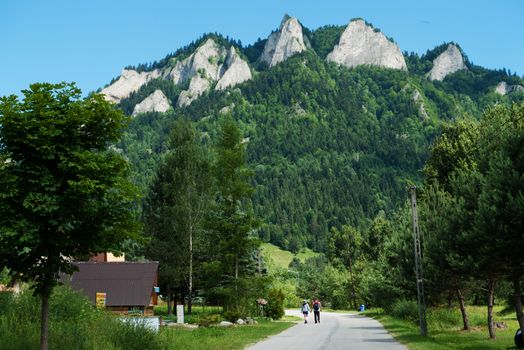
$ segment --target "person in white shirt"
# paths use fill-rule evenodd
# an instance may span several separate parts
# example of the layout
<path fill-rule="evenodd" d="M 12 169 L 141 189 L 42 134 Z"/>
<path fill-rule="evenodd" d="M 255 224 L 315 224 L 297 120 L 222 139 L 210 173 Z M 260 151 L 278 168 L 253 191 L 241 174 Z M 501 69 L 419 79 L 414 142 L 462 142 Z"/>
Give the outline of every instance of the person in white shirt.
<path fill-rule="evenodd" d="M 304 316 L 304 323 L 306 324 L 308 323 L 307 319 L 310 311 L 311 310 L 309 305 L 307 301 L 308 300 L 303 300 L 303 301 L 302 305 L 301 310 Z"/>

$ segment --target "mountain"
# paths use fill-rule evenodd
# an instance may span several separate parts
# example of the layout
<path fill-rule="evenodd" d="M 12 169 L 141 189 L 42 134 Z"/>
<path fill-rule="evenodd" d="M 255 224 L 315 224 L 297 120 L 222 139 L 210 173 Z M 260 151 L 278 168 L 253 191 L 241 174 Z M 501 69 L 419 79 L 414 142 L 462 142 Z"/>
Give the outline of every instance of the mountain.
<path fill-rule="evenodd" d="M 346 29 L 341 35 L 339 43 L 334 48 L 332 52 L 327 56 L 327 60 L 341 64 L 351 68 L 360 65 L 371 65 L 393 69 L 408 70 L 405 61 L 400 49 L 395 43 L 391 41 L 383 34 L 361 19 L 357 19 L 350 22 Z"/>
<path fill-rule="evenodd" d="M 262 54 L 260 57 L 260 61 L 267 63 L 271 68 L 277 64 L 286 60 L 295 54 L 305 51 L 306 47 L 301 25 L 296 18 L 285 16 L 279 28 L 279 31 L 272 33 L 267 40 Z"/>
<path fill-rule="evenodd" d="M 454 44 L 449 44 L 444 52 L 439 55 L 433 61 L 433 66 L 428 75 L 428 79 L 433 81 L 434 80 L 442 81 L 447 75 L 451 74 L 460 70 L 468 70 L 463 56 L 460 49 Z"/>
<path fill-rule="evenodd" d="M 154 80 L 166 80 L 181 88 L 176 101 L 173 105 L 180 107 L 187 106 L 205 92 L 209 91 L 213 87 L 218 90 L 222 90 L 248 80 L 252 77 L 250 68 L 247 62 L 237 53 L 237 49 L 231 45 L 227 47 L 222 43 L 217 43 L 212 37 L 208 37 L 200 43 L 192 53 L 187 56 L 183 54 L 168 59 L 163 66 L 147 71 L 139 71 L 135 69 L 124 69 L 120 77 L 100 92 L 105 95 L 107 100 L 118 103 L 134 94 L 142 87 Z M 159 111 L 166 108 L 150 106 L 150 111 Z M 165 106 L 165 101 L 158 101 Z"/>
<path fill-rule="evenodd" d="M 484 109 L 496 103 L 508 103 L 524 100 L 522 89 L 506 87 L 524 85 L 521 78 L 504 70 L 490 70 L 471 63 L 457 43 L 445 43 L 420 55 L 404 52 L 390 39 L 364 20 L 353 20 L 346 26 L 325 26 L 312 31 L 294 18 L 285 16 L 278 29 L 267 37 L 247 46 L 217 34 L 208 34 L 158 61 L 124 69 L 121 75 L 101 91 L 127 113 L 136 115 L 118 146 L 132 163 L 135 182 L 146 192 L 158 161 L 167 150 L 169 135 L 173 121 L 183 116 L 191 118 L 202 133 L 203 142 L 210 145 L 216 140 L 218 120 L 225 114 L 231 114 L 242 130 L 247 144 L 248 161 L 254 172 L 255 195 L 249 204 L 263 224 L 257 233 L 261 239 L 292 251 L 305 247 L 324 252 L 330 229 L 347 223 L 363 230 L 376 215 L 388 215 L 407 200 L 406 185 L 421 181 L 421 171 L 433 140 L 438 135 L 441 124 L 465 116 L 479 118 Z M 504 95 L 498 85 L 505 81 Z"/>

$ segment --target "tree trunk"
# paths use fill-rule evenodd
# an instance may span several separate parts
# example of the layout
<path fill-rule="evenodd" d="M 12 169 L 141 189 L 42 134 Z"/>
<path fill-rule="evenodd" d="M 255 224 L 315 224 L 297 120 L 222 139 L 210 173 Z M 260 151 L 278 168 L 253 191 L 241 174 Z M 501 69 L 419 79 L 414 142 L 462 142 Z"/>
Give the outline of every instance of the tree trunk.
<path fill-rule="evenodd" d="M 459 303 L 461 313 L 463 322 L 463 330 L 469 331 L 470 330 L 469 321 L 468 315 L 465 306 L 464 297 L 461 292 L 457 287 L 456 292 Z"/>
<path fill-rule="evenodd" d="M 520 276 L 514 276 L 513 280 L 514 292 L 514 299 L 516 314 L 517 319 L 521 330 L 524 330 L 524 316 L 521 297 L 522 297 L 520 285 Z"/>
<path fill-rule="evenodd" d="M 192 303 L 193 281 L 193 228 L 190 224 L 189 241 L 189 270 L 188 297 L 188 314 L 189 316 L 192 312 Z"/>
<path fill-rule="evenodd" d="M 453 293 L 450 291 L 447 297 L 447 307 L 448 309 L 452 309 L 453 307 L 452 303 L 453 297 Z"/>
<path fill-rule="evenodd" d="M 167 315 L 170 316 L 172 315 L 172 311 L 171 298 L 171 293 L 169 289 L 167 289 Z"/>
<path fill-rule="evenodd" d="M 238 291 L 238 286 L 239 268 L 239 262 L 238 255 L 236 255 L 235 258 L 235 293 L 237 297 L 239 296 Z"/>
<path fill-rule="evenodd" d="M 40 350 L 48 350 L 48 333 L 49 309 L 49 303 L 50 293 L 46 291 L 41 294 L 41 323 L 40 346 Z"/>
<path fill-rule="evenodd" d="M 239 275 L 239 262 L 238 255 L 236 255 L 235 258 L 235 280 L 237 280 Z"/>
<path fill-rule="evenodd" d="M 489 281 L 488 282 L 488 314 L 487 318 L 488 324 L 489 338 L 493 340 L 497 338 L 496 337 L 493 319 L 493 312 L 494 296 L 495 282 L 491 280 Z"/>

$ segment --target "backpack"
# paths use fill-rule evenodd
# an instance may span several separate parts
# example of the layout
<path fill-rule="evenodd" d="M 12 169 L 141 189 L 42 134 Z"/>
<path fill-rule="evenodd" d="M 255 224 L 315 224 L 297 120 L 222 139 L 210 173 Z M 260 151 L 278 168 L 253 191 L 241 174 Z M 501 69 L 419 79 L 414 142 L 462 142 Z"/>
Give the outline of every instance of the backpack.
<path fill-rule="evenodd" d="M 319 311 L 320 307 L 320 306 L 319 302 L 315 302 L 313 305 L 313 309 L 316 311 Z"/>

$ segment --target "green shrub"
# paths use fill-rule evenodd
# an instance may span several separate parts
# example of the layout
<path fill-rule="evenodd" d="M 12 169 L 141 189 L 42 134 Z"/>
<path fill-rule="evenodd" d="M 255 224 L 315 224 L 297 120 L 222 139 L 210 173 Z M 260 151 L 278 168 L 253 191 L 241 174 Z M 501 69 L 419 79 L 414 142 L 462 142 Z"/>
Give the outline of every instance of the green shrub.
<path fill-rule="evenodd" d="M 231 322 L 236 322 L 239 318 L 243 318 L 244 316 L 240 311 L 234 310 L 228 310 L 223 313 L 223 317 L 227 320 Z"/>
<path fill-rule="evenodd" d="M 148 328 L 142 323 L 129 323 L 113 319 L 117 322 L 109 322 L 105 328 L 106 334 L 113 346 L 118 349 L 133 350 L 151 350 L 162 349 L 163 347 L 156 333 Z"/>
<path fill-rule="evenodd" d="M 165 349 L 156 333 L 148 329 L 143 325 L 125 324 L 108 313 L 96 310 L 85 297 L 65 287 L 56 287 L 50 299 L 49 328 L 49 348 L 55 350 L 88 350 L 125 350 L 129 349 L 152 350 L 160 350 Z M 0 346 L 2 350 L 38 349 L 40 337 L 40 299 L 33 296 L 31 290 L 26 290 L 16 297 L 11 293 L 0 293 Z"/>
<path fill-rule="evenodd" d="M 409 300 L 400 299 L 392 304 L 390 312 L 392 316 L 409 321 L 418 322 L 419 310 L 417 302 Z"/>
<path fill-rule="evenodd" d="M 192 320 L 192 323 L 195 323 L 202 327 L 208 327 L 212 324 L 214 324 L 219 323 L 221 318 L 219 314 L 208 314 L 199 317 Z"/>
<path fill-rule="evenodd" d="M 266 308 L 266 316 L 275 319 L 280 319 L 285 314 L 284 309 L 284 303 L 285 297 L 284 292 L 280 289 L 270 289 L 268 297 L 268 302 Z"/>

